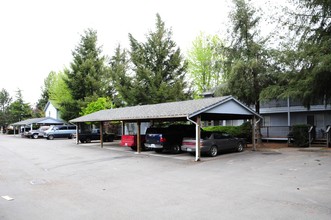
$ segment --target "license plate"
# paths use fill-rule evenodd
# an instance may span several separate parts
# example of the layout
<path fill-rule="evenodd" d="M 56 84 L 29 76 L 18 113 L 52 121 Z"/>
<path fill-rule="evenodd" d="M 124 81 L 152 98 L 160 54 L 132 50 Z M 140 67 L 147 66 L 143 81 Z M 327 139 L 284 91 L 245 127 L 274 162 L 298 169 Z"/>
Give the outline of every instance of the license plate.
<path fill-rule="evenodd" d="M 189 148 L 188 149 L 187 147 L 187 151 L 190 152 L 193 150 Z"/>
<path fill-rule="evenodd" d="M 154 144 L 149 145 L 153 148 L 157 147 L 154 145 L 156 144 Z"/>

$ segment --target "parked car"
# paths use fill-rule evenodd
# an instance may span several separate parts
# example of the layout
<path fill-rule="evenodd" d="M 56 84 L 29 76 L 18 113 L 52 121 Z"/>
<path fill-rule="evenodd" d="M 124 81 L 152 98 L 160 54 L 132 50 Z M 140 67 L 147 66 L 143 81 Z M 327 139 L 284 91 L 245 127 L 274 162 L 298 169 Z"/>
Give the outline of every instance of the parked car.
<path fill-rule="evenodd" d="M 206 154 L 207 154 L 212 157 L 215 157 L 219 152 L 223 151 L 234 150 L 239 152 L 243 151 L 243 149 L 246 144 L 245 139 L 241 138 L 238 138 L 234 137 L 227 133 L 221 132 L 207 132 L 203 131 L 202 133 L 201 131 L 201 140 L 200 144 L 201 148 L 201 153 Z M 181 150 L 186 152 L 195 153 L 196 149 L 196 139 L 194 138 L 189 137 L 185 137 L 182 143 Z"/>
<path fill-rule="evenodd" d="M 89 143 L 93 140 L 100 140 L 100 129 L 92 129 L 92 130 L 87 132 L 81 133 L 78 134 L 78 138 L 81 143 Z M 114 139 L 114 134 L 109 134 L 104 132 L 103 135 L 103 141 L 106 142 L 112 142 Z"/>
<path fill-rule="evenodd" d="M 147 129 L 146 134 L 146 141 L 145 146 L 154 150 L 157 152 L 161 152 L 165 150 L 171 151 L 173 153 L 180 153 L 181 151 L 181 147 L 184 135 L 186 137 L 194 137 L 195 135 L 195 126 L 193 125 L 174 124 L 176 125 L 171 125 L 165 128 L 158 128 L 152 127 Z"/>
<path fill-rule="evenodd" d="M 137 135 L 122 135 L 120 145 L 123 146 L 129 147 L 133 150 L 136 151 L 137 149 Z M 145 135 L 141 135 L 140 138 L 141 146 L 142 150 L 145 150 Z"/>
<path fill-rule="evenodd" d="M 25 136 L 29 138 L 38 139 L 39 137 L 43 137 L 45 132 L 45 131 L 49 129 L 49 126 L 42 126 L 36 130 L 31 130 L 25 133 Z"/>
<path fill-rule="evenodd" d="M 44 136 L 46 138 L 49 140 L 53 140 L 55 138 L 69 138 L 69 139 L 73 138 L 76 133 L 76 126 L 74 125 L 54 125 L 56 126 L 52 126 L 47 130 L 45 131 Z"/>

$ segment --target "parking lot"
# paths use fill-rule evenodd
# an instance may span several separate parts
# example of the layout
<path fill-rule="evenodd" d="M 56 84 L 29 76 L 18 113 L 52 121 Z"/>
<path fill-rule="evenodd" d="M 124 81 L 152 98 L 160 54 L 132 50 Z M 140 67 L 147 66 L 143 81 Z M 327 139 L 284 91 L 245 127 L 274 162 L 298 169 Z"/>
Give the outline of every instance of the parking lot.
<path fill-rule="evenodd" d="M 331 149 L 302 149 L 296 148 L 262 149 L 255 151 L 248 149 L 241 153 L 232 153 L 222 154 L 214 158 L 202 157 L 202 162 L 194 162 L 194 156 L 187 154 L 158 154 L 148 151 L 138 154 L 125 147 L 119 147 L 117 143 L 105 143 L 102 149 L 99 143 L 82 144 L 76 145 L 74 140 L 62 139 L 50 140 L 21 138 L 17 136 L 0 135 L 0 219 L 115 219 L 331 219 Z"/>

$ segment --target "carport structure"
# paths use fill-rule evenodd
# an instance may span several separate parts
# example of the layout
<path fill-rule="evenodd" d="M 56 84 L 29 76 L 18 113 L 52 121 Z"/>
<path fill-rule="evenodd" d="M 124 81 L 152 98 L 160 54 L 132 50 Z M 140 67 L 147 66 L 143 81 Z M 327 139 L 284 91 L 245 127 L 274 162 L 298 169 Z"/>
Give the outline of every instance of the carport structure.
<path fill-rule="evenodd" d="M 23 134 L 25 131 L 26 126 L 30 127 L 31 131 L 33 129 L 33 125 L 60 125 L 65 124 L 65 122 L 61 120 L 50 117 L 44 117 L 42 118 L 34 118 L 28 119 L 11 124 L 14 128 L 14 135 L 15 133 L 15 128 L 19 126 L 23 126 L 24 128 Z"/>
<path fill-rule="evenodd" d="M 140 139 L 140 126 L 141 122 L 166 121 L 189 121 L 196 125 L 196 161 L 200 160 L 200 135 L 201 121 L 216 120 L 252 119 L 253 121 L 254 128 L 256 124 L 256 120 L 261 118 L 261 116 L 245 105 L 233 97 L 231 96 L 224 96 L 222 97 L 208 98 L 193 100 L 174 102 L 147 105 L 143 105 L 113 109 L 103 110 L 71 120 L 70 122 L 78 124 L 77 129 L 79 129 L 79 124 L 86 122 L 100 122 L 101 143 L 101 147 L 103 147 L 102 135 L 103 123 L 107 121 L 122 121 L 122 123 L 129 122 L 134 122 L 138 124 L 137 141 L 137 152 L 140 153 L 141 146 Z M 253 144 L 254 148 L 256 143 L 253 137 Z M 254 130 L 253 128 L 253 136 L 255 138 Z M 77 145 L 78 143 L 78 134 L 77 136 Z"/>

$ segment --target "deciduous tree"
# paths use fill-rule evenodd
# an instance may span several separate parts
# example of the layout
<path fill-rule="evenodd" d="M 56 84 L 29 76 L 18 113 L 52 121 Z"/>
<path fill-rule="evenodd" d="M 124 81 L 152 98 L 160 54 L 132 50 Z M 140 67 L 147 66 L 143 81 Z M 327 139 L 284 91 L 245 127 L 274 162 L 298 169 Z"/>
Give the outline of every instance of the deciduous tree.
<path fill-rule="evenodd" d="M 84 108 L 82 110 L 80 114 L 83 115 L 92 114 L 90 113 L 96 112 L 102 110 L 114 108 L 114 106 L 110 99 L 109 98 L 101 97 L 103 98 L 98 98 L 97 101 L 91 102 Z"/>
<path fill-rule="evenodd" d="M 193 42 L 191 48 L 188 53 L 188 72 L 192 80 L 194 87 L 194 96 L 197 97 L 201 96 L 202 93 L 208 91 L 217 86 L 222 82 L 222 76 L 224 72 L 224 54 L 223 50 L 224 46 L 220 38 L 216 35 L 207 35 L 200 33 Z"/>

